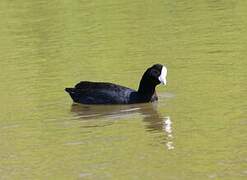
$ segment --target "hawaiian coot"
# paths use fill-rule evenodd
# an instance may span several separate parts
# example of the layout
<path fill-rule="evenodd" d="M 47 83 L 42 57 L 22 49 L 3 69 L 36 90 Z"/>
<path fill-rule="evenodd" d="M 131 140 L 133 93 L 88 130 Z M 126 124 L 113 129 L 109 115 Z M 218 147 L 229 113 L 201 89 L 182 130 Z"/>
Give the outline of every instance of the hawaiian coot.
<path fill-rule="evenodd" d="M 74 88 L 64 88 L 70 95 L 74 102 L 84 104 L 130 104 L 137 103 L 152 102 L 158 100 L 158 98 L 155 92 L 155 86 L 161 83 L 166 84 L 167 71 L 166 67 L 160 64 L 156 64 L 146 70 L 142 77 L 137 91 L 129 88 L 111 83 L 103 82 L 95 82 L 81 81 L 80 83 L 76 84 Z"/>

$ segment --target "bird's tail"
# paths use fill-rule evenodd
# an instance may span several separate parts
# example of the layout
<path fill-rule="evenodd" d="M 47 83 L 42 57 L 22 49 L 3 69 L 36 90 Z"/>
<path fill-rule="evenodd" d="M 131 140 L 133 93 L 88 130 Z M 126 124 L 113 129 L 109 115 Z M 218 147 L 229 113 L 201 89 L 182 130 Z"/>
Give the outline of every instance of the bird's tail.
<path fill-rule="evenodd" d="M 71 94 L 75 93 L 75 88 L 65 88 L 65 91 L 69 93 L 73 93 Z"/>
<path fill-rule="evenodd" d="M 65 88 L 65 91 L 69 93 L 74 102 L 78 102 L 79 100 L 79 96 L 77 92 L 76 93 L 76 88 Z"/>

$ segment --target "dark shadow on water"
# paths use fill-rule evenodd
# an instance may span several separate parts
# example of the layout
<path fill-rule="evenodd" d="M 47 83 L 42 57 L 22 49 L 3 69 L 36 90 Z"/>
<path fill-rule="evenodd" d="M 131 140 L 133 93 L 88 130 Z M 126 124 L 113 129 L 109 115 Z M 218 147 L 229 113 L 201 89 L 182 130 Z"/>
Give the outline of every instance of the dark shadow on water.
<path fill-rule="evenodd" d="M 146 130 L 153 133 L 160 133 L 163 135 L 163 139 L 168 149 L 174 149 L 171 139 L 173 138 L 172 133 L 172 128 L 171 124 L 172 124 L 170 117 L 168 116 L 163 117 L 158 111 L 158 102 L 154 103 L 137 104 L 125 105 L 88 105 L 76 104 L 72 104 L 71 111 L 74 115 L 77 120 L 85 121 L 89 121 L 99 119 L 107 119 L 106 123 L 98 125 L 92 125 L 88 126 L 84 125 L 83 128 L 90 128 L 107 126 L 113 124 L 115 120 L 128 119 L 134 116 L 141 116 L 145 125 Z"/>

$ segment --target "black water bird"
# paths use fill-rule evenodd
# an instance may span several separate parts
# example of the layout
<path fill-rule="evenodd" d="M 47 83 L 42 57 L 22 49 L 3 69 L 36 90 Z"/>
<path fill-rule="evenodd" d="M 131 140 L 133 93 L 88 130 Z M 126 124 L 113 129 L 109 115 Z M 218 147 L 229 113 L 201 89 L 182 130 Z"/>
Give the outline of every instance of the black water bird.
<path fill-rule="evenodd" d="M 130 104 L 139 103 L 152 102 L 158 100 L 158 98 L 155 91 L 155 87 L 160 83 L 166 85 L 167 81 L 166 82 L 167 71 L 166 67 L 160 64 L 156 64 L 146 70 L 142 77 L 137 91 L 123 86 L 111 83 L 105 82 L 96 82 L 82 81 L 76 85 L 72 88 L 64 88 L 68 92 L 75 103 L 88 104 Z"/>

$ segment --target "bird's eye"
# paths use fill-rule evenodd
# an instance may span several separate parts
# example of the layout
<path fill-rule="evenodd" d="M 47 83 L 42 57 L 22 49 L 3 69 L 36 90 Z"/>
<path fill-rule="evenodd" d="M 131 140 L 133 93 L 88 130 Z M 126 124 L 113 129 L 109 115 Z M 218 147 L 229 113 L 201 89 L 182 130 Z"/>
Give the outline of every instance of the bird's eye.
<path fill-rule="evenodd" d="M 158 77 L 159 75 L 159 71 L 155 70 L 157 69 L 152 69 L 150 74 L 152 75 L 150 76 Z"/>

